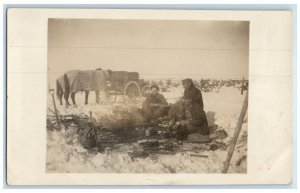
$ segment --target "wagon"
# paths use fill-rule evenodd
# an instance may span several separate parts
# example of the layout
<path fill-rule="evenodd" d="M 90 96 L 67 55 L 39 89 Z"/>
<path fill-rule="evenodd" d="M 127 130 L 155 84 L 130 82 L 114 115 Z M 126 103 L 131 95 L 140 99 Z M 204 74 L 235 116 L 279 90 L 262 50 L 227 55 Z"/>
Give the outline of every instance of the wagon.
<path fill-rule="evenodd" d="M 100 93 L 99 99 L 101 104 L 113 104 L 118 101 L 122 101 L 122 102 L 131 104 L 138 103 L 140 100 L 148 90 L 149 86 L 148 82 L 142 79 L 139 79 L 139 73 L 137 72 L 118 71 L 114 71 L 111 75 L 110 81 L 108 81 L 106 87 L 103 92 Z"/>

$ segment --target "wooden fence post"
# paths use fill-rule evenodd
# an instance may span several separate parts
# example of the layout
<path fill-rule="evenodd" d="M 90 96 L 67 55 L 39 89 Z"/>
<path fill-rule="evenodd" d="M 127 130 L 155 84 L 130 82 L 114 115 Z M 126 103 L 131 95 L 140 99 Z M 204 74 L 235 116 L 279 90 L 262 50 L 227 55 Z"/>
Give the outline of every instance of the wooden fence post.
<path fill-rule="evenodd" d="M 247 90 L 246 95 L 243 104 L 242 108 L 237 125 L 232 139 L 230 143 L 228 153 L 226 159 L 225 163 L 224 161 L 224 166 L 222 172 L 223 173 L 227 173 L 228 171 L 228 170 L 232 156 L 234 152 L 235 147 L 241 130 L 245 115 L 247 111 L 248 105 L 248 92 Z"/>

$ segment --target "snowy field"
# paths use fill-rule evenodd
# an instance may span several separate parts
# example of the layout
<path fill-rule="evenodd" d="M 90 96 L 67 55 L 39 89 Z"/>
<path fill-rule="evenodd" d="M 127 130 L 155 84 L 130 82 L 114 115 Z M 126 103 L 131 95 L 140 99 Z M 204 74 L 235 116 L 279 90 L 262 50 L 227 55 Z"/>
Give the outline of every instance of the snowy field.
<path fill-rule="evenodd" d="M 206 157 L 199 157 L 188 154 L 184 151 L 180 151 L 173 155 L 151 155 L 145 158 L 139 158 L 132 160 L 128 153 L 131 145 L 123 145 L 116 151 L 107 150 L 103 153 L 98 153 L 86 150 L 79 144 L 77 135 L 75 130 L 70 129 L 59 131 L 48 131 L 47 140 L 47 153 L 46 166 L 47 172 L 62 173 L 68 172 L 72 173 L 85 172 L 118 173 L 220 173 L 227 154 L 227 150 L 223 150 L 219 149 L 214 151 L 206 149 L 204 144 L 190 144 L 183 143 L 181 149 L 192 148 L 200 154 Z M 224 143 L 229 144 L 234 132 L 242 106 L 244 97 L 237 88 L 228 88 L 224 87 L 217 93 L 213 92 L 203 93 L 204 108 L 208 119 L 209 125 L 217 124 L 219 130 L 223 129 L 228 133 L 228 137 L 223 140 Z M 93 111 L 93 116 L 97 119 L 101 114 L 109 112 L 113 107 L 110 105 L 101 105 L 95 104 L 95 99 L 94 92 L 90 92 L 89 101 L 89 105 L 84 105 L 84 93 L 80 93 L 76 94 L 76 101 L 78 106 L 75 108 L 71 107 L 67 108 L 58 105 L 58 100 L 56 99 L 57 106 L 60 114 L 75 114 L 84 113 L 88 115 L 89 111 Z M 247 114 L 246 116 L 232 160 L 229 170 L 230 173 L 247 173 Z M 183 95 L 183 88 L 175 88 L 167 92 L 163 93 L 169 103 L 173 103 Z M 48 108 L 53 109 L 52 98 L 48 96 Z"/>

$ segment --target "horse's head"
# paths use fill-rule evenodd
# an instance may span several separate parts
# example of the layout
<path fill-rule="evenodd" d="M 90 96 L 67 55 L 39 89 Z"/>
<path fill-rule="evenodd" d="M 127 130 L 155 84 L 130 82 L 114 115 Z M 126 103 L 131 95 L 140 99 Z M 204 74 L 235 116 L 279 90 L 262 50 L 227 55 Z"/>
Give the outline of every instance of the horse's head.
<path fill-rule="evenodd" d="M 109 69 L 110 70 L 107 70 L 105 71 L 106 81 L 111 81 L 111 76 L 112 78 L 113 71 Z"/>
<path fill-rule="evenodd" d="M 108 89 L 110 86 L 111 88 L 112 83 L 111 82 L 112 71 L 110 70 L 106 70 L 102 72 L 104 72 L 105 80 L 104 78 L 105 83 L 103 84 L 105 84 L 105 88 Z"/>

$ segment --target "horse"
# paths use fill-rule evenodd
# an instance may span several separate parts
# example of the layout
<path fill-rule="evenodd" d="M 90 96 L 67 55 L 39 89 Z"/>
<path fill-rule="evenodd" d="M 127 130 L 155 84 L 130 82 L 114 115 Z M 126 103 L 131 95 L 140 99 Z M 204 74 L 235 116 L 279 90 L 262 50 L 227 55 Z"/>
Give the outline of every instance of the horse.
<path fill-rule="evenodd" d="M 85 93 L 85 104 L 88 104 L 88 101 L 89 91 L 95 91 L 96 95 L 96 103 L 99 103 L 99 94 L 100 90 L 104 90 L 106 88 L 107 84 L 110 80 L 110 75 L 111 77 L 112 71 L 110 70 L 104 70 L 99 69 L 95 70 L 85 70 L 87 71 L 74 70 L 66 72 L 63 76 L 59 77 L 56 81 L 56 95 L 60 102 L 60 105 L 63 105 L 62 99 L 63 95 L 66 102 L 66 106 L 70 106 L 70 104 L 68 100 L 71 93 L 71 97 L 73 105 L 76 105 L 75 96 L 76 92 L 80 91 L 84 91 Z"/>

